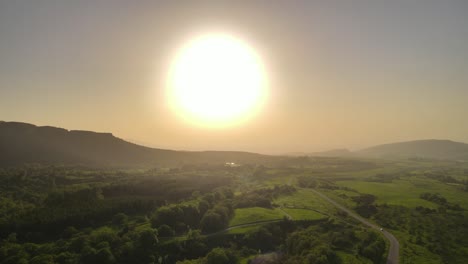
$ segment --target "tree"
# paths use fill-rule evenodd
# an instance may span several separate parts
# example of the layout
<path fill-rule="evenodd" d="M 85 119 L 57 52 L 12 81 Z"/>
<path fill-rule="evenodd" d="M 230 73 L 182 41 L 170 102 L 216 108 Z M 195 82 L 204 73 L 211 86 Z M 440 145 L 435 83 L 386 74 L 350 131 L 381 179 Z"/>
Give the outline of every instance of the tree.
<path fill-rule="evenodd" d="M 178 206 L 165 206 L 157 209 L 151 220 L 152 224 L 153 227 L 157 227 L 164 224 L 171 226 L 173 228 L 175 228 L 175 224 L 178 222 L 183 221 L 183 215 L 184 217 L 183 210 Z"/>
<path fill-rule="evenodd" d="M 175 233 L 173 229 L 167 225 L 162 225 L 158 228 L 158 232 L 159 236 L 164 237 L 171 237 L 175 235 Z"/>
<path fill-rule="evenodd" d="M 205 200 L 201 200 L 198 204 L 198 208 L 200 215 L 204 215 L 210 208 L 211 207 L 209 202 Z"/>
<path fill-rule="evenodd" d="M 31 259 L 30 263 L 33 264 L 54 264 L 54 257 L 51 255 L 46 254 L 42 254 L 42 255 L 37 256 Z"/>
<path fill-rule="evenodd" d="M 127 223 L 128 219 L 128 216 L 126 214 L 122 213 L 117 213 L 119 214 L 114 215 L 112 219 L 112 223 L 117 226 L 122 226 Z"/>
<path fill-rule="evenodd" d="M 228 256 L 226 254 L 224 249 L 220 248 L 214 248 L 212 251 L 207 254 L 206 259 L 206 264 L 227 264 L 229 260 Z"/>
<path fill-rule="evenodd" d="M 104 248 L 103 248 L 98 251 L 97 252 L 95 258 L 97 262 L 95 263 L 106 264 L 111 264 L 115 263 L 115 259 L 114 256 L 108 247 Z"/>
<path fill-rule="evenodd" d="M 222 216 L 217 213 L 212 211 L 208 211 L 203 217 L 200 223 L 201 229 L 204 232 L 214 232 L 223 229 L 224 225 L 223 219 Z"/>

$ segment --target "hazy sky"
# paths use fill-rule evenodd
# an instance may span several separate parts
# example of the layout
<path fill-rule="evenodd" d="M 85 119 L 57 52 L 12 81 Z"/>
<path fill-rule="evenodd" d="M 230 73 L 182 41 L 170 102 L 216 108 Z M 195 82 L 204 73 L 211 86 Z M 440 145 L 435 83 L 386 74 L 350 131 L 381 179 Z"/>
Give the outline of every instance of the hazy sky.
<path fill-rule="evenodd" d="M 468 1 L 429 0 L 357 1 L 151 1 L 126 1 L 0 0 L 0 120 L 18 121 L 76 129 L 110 132 L 119 137 L 157 147 L 194 150 L 201 149 L 245 150 L 272 153 L 296 151 L 313 151 L 343 147 L 354 149 L 381 143 L 416 139 L 439 138 L 468 142 Z M 230 129 L 202 129 L 183 123 L 169 108 L 164 92 L 169 65 L 178 47 L 195 35 L 214 30 L 235 35 L 249 43 L 260 55 L 268 72 L 270 96 L 262 111 L 248 123 Z"/>

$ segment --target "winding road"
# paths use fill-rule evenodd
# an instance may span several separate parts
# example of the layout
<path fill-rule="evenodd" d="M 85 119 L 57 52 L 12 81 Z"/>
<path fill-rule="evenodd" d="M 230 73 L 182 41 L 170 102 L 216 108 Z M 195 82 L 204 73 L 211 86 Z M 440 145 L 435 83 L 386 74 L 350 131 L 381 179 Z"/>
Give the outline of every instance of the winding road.
<path fill-rule="evenodd" d="M 395 236 L 389 232 L 383 229 L 382 233 L 388 240 L 390 244 L 387 260 L 386 264 L 399 264 L 399 243 Z M 313 192 L 339 209 L 345 212 L 350 216 L 354 218 L 364 224 L 376 230 L 380 230 L 380 227 L 372 223 L 365 219 L 343 206 L 339 204 L 325 195 L 313 189 L 311 189 Z M 274 219 L 268 220 L 259 221 L 232 226 L 220 231 L 213 233 L 207 234 L 202 235 L 206 237 L 217 235 L 235 229 L 241 228 L 263 224 L 283 221 L 283 219 Z M 280 209 L 288 218 L 292 220 L 292 217 L 288 214 L 281 208 Z M 173 237 L 165 237 L 168 238 L 175 238 Z M 179 237 L 184 237 L 183 235 Z"/>
<path fill-rule="evenodd" d="M 389 232 L 383 229 L 382 234 L 387 238 L 390 243 L 390 245 L 386 264 L 399 264 L 399 243 L 395 236 Z M 376 230 L 380 230 L 380 227 L 372 223 L 358 215 L 350 210 L 339 204 L 325 195 L 317 191 L 312 189 L 313 192 L 318 195 L 325 200 L 329 202 L 335 206 L 339 209 L 345 212 L 350 216 L 354 218 L 364 224 Z"/>

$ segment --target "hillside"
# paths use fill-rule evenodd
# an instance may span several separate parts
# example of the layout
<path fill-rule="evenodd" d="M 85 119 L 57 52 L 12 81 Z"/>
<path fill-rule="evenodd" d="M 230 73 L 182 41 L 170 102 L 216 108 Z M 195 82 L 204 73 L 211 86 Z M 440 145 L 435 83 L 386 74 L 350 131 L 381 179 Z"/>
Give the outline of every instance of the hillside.
<path fill-rule="evenodd" d="M 127 142 L 108 133 L 99 133 L 87 131 L 70 131 L 65 129 L 47 126 L 41 127 L 25 123 L 0 121 L 0 166 L 17 165 L 29 163 L 104 166 L 120 166 L 124 167 L 131 166 L 179 165 L 189 163 L 217 163 L 232 162 L 245 163 L 266 162 L 276 157 L 244 152 L 226 151 L 208 151 L 198 152 L 178 151 L 150 148 Z"/>
<path fill-rule="evenodd" d="M 326 151 L 318 152 L 314 152 L 309 154 L 309 156 L 326 157 L 346 157 L 352 155 L 352 151 L 351 153 L 348 149 L 335 149 Z"/>
<path fill-rule="evenodd" d="M 411 158 L 415 157 L 422 158 L 456 160 L 468 160 L 468 144 L 446 140 L 415 140 L 417 141 L 412 141 L 380 145 L 372 147 L 355 152 L 356 155 L 361 156 L 381 158 Z"/>

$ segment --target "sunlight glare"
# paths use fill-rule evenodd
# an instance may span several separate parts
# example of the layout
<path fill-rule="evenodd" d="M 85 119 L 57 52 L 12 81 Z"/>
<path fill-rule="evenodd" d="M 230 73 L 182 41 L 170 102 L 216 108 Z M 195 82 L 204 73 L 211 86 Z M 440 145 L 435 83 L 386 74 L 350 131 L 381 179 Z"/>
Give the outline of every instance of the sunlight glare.
<path fill-rule="evenodd" d="M 216 127 L 233 125 L 248 118 L 254 114 L 264 101 L 266 94 L 266 80 L 263 66 L 258 56 L 253 49 L 240 40 L 228 35 L 218 34 L 214 35 L 206 35 L 196 38 L 185 45 L 177 56 L 170 70 L 169 79 L 169 92 L 171 104 L 175 110 L 187 120 L 198 125 Z"/>

